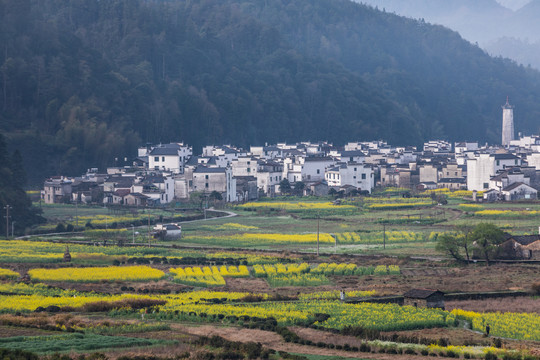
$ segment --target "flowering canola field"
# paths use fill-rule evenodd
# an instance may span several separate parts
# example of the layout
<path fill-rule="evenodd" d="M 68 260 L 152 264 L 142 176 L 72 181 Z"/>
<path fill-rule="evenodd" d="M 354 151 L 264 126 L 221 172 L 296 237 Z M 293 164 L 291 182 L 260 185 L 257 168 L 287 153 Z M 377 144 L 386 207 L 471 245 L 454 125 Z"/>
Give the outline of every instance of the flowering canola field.
<path fill-rule="evenodd" d="M 248 277 L 250 273 L 247 267 L 242 265 L 237 268 L 236 266 L 223 266 L 219 267 L 215 266 L 175 268 L 171 268 L 169 272 L 175 275 L 174 280 L 187 285 L 198 286 L 222 286 L 226 285 L 224 277 L 228 276 L 233 277 Z"/>
<path fill-rule="evenodd" d="M 487 324 L 490 324 L 490 333 L 497 336 L 516 339 L 540 341 L 540 315 L 536 313 L 502 313 L 498 312 L 490 313 L 479 313 L 457 309 L 452 311 L 453 314 L 471 321 L 473 330 L 484 332 Z"/>
<path fill-rule="evenodd" d="M 0 279 L 11 279 L 16 278 L 20 276 L 20 274 L 9 269 L 0 268 Z"/>
<path fill-rule="evenodd" d="M 29 276 L 34 280 L 45 281 L 60 281 L 83 282 L 96 282 L 104 280 L 113 281 L 117 280 L 124 281 L 141 281 L 158 280 L 166 276 L 163 271 L 146 266 L 127 266 L 125 267 L 99 267 L 77 268 L 41 269 L 33 269 L 28 271 Z"/>

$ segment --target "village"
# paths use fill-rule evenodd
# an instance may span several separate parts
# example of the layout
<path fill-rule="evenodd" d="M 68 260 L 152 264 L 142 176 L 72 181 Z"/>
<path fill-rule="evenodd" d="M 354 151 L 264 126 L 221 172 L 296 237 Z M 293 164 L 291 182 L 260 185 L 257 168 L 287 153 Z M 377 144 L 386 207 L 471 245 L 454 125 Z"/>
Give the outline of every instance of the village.
<path fill-rule="evenodd" d="M 413 147 L 396 147 L 381 141 L 348 143 L 342 149 L 325 142 L 316 143 L 304 142 L 291 145 L 252 146 L 248 151 L 228 145 L 204 147 L 202 154 L 194 155 L 191 147 L 182 143 L 150 145 L 138 149 L 138 156 L 129 166 L 111 167 L 102 173 L 93 168 L 79 177 L 56 176 L 46 180 L 40 198 L 46 203 L 102 203 L 107 205 L 156 206 L 186 199 L 195 192 L 211 195 L 227 202 L 247 202 L 264 196 L 271 197 L 288 194 L 324 196 L 330 193 L 347 195 L 368 194 L 376 187 L 391 186 L 422 190 L 441 188 L 456 190 L 464 189 L 483 192 L 477 201 L 508 201 L 536 199 L 540 181 L 540 136 L 523 136 L 506 146 L 484 146 L 471 142 L 450 143 L 445 141 L 426 142 L 420 151 Z"/>

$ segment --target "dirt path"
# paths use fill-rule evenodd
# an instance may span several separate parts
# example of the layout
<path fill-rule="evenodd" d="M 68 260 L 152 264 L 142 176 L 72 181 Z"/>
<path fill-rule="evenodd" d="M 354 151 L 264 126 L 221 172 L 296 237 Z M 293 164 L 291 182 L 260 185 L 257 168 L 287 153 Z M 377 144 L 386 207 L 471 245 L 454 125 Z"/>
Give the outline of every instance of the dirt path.
<path fill-rule="evenodd" d="M 402 359 L 415 360 L 426 359 L 422 356 L 407 355 L 401 354 L 395 355 L 374 353 L 350 352 L 302 345 L 291 343 L 287 343 L 276 333 L 262 330 L 227 327 L 219 327 L 210 325 L 194 326 L 187 326 L 176 324 L 172 324 L 170 328 L 190 334 L 204 336 L 212 336 L 216 335 L 224 338 L 229 341 L 246 342 L 258 342 L 267 347 L 279 351 L 314 355 L 335 356 L 340 356 L 355 359 L 372 359 L 389 360 Z M 321 341 L 326 340 L 321 338 Z"/>

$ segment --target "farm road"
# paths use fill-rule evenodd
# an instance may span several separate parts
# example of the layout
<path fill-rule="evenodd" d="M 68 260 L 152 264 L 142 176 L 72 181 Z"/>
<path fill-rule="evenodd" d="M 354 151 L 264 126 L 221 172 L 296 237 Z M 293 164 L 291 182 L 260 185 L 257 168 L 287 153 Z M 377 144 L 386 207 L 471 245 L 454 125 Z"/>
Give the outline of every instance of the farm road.
<path fill-rule="evenodd" d="M 316 355 L 333 356 L 340 356 L 355 359 L 369 359 L 392 360 L 398 359 L 415 360 L 426 359 L 422 356 L 407 355 L 403 354 L 396 355 L 373 353 L 351 352 L 308 346 L 285 342 L 277 333 L 255 329 L 249 329 L 230 327 L 220 327 L 208 325 L 193 327 L 174 324 L 171 324 L 171 328 L 190 334 L 210 337 L 216 335 L 230 341 L 245 342 L 258 342 L 267 347 L 279 351 Z"/>

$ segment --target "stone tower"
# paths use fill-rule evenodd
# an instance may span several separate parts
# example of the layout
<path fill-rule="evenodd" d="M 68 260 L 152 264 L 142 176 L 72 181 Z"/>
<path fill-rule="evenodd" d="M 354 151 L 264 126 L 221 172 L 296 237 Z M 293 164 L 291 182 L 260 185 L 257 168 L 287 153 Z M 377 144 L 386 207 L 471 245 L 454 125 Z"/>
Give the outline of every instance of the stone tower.
<path fill-rule="evenodd" d="M 513 110 L 514 106 L 510 105 L 507 97 L 506 105 L 502 106 L 503 111 L 502 134 L 502 146 L 509 146 L 511 140 L 514 140 L 514 129 Z"/>

